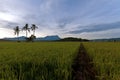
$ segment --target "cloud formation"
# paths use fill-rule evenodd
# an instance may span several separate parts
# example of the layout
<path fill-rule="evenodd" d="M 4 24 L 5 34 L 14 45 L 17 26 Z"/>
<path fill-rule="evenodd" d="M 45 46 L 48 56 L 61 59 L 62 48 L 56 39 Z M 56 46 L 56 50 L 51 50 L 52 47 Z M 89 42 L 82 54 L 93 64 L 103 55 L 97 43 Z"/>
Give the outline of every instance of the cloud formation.
<path fill-rule="evenodd" d="M 116 22 L 114 23 L 110 23 L 106 24 L 108 23 L 104 24 L 100 24 L 94 25 L 83 26 L 79 26 L 79 28 L 78 30 L 70 31 L 67 33 L 75 34 L 79 34 L 85 32 L 93 32 L 104 31 L 114 29 L 120 29 L 120 22 Z M 81 27 L 85 27 L 82 29 L 80 29 Z"/>
<path fill-rule="evenodd" d="M 0 28 L 5 28 L 7 29 L 2 29 L 0 32 L 5 32 L 9 29 L 11 29 L 12 30 L 15 26 L 20 25 L 18 26 L 23 27 L 26 23 L 33 24 L 33 23 L 39 26 L 39 28 L 37 31 L 37 36 L 55 35 L 59 35 L 60 37 L 73 36 L 78 37 L 82 37 L 87 36 L 84 34 L 90 35 L 92 39 L 93 37 L 96 38 L 98 36 L 94 37 L 96 33 L 97 32 L 102 33 L 105 31 L 115 30 L 120 28 L 120 4 L 119 6 L 120 0 L 77 0 L 23 0 L 1 0 L 0 3 L 1 4 L 0 7 Z M 98 35 L 102 37 L 103 35 L 101 34 Z M 113 33 L 115 32 L 110 32 L 113 37 L 112 33 L 115 34 Z M 108 35 L 106 35 L 104 36 L 108 37 Z M 5 38 L 7 35 L 6 33 L 6 35 Z"/>

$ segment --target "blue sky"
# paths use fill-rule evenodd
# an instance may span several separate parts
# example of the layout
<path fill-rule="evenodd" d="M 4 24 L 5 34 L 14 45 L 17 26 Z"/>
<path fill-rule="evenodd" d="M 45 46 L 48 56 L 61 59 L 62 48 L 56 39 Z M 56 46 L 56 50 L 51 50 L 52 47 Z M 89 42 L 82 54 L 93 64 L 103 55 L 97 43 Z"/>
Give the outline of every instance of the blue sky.
<path fill-rule="evenodd" d="M 0 3 L 0 38 L 7 37 L 13 37 L 15 36 L 13 30 L 14 27 L 18 25 L 19 26 L 22 28 L 26 23 L 30 24 L 30 25 L 34 23 L 35 24 L 40 28 L 36 30 L 36 36 L 41 37 L 49 35 L 58 35 L 61 37 L 78 37 L 90 39 L 103 38 L 107 38 L 120 37 L 120 4 L 120 0 L 1 0 Z M 20 36 L 25 36 L 25 32 L 20 32 Z"/>

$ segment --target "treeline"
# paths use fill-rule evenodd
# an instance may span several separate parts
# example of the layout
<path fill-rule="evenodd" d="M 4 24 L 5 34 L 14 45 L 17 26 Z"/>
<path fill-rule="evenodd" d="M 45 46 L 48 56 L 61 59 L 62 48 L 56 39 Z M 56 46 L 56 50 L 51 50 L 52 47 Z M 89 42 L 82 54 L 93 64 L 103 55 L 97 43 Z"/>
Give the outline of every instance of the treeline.
<path fill-rule="evenodd" d="M 88 39 L 76 38 L 72 37 L 68 37 L 66 38 L 61 39 L 58 41 L 86 41 L 84 42 L 90 41 Z"/>

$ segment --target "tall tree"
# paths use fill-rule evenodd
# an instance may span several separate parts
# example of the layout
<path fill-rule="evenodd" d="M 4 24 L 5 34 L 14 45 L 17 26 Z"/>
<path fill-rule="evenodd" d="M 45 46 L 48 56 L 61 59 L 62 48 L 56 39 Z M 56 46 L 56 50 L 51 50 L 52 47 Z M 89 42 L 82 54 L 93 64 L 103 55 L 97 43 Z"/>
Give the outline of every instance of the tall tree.
<path fill-rule="evenodd" d="M 26 39 L 29 31 L 30 33 L 30 29 L 28 24 L 24 24 L 26 25 L 21 29 L 25 31 L 26 31 Z"/>
<path fill-rule="evenodd" d="M 33 23 L 31 29 L 33 32 L 34 37 L 35 35 L 35 30 L 39 28 L 34 24 Z"/>
<path fill-rule="evenodd" d="M 19 26 L 16 26 L 14 29 L 14 34 L 17 35 L 18 38 L 19 36 L 20 29 Z M 19 42 L 19 37 L 18 40 Z"/>

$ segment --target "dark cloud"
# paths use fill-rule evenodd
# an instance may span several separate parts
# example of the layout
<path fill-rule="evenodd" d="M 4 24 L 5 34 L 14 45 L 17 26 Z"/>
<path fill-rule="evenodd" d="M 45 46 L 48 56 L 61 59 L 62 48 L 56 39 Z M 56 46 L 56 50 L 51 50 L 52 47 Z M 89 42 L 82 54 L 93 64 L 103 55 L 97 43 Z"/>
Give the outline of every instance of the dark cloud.
<path fill-rule="evenodd" d="M 110 0 L 112 1 L 106 0 L 64 0 L 23 0 L 25 1 L 19 0 L 0 0 L 0 27 L 12 29 L 17 25 L 21 27 L 21 28 L 27 23 L 28 23 L 30 27 L 33 23 L 39 26 L 39 34 L 43 34 L 47 35 L 60 33 L 58 34 L 63 36 L 68 35 L 65 33 L 71 33 L 71 35 L 78 35 L 78 37 L 80 33 L 87 32 L 91 32 L 102 31 L 111 29 L 115 29 L 120 28 L 120 22 L 117 22 L 115 21 L 120 21 L 120 4 L 119 6 L 120 0 Z M 95 23 L 99 25 L 89 25 L 87 24 L 94 24 Z M 105 22 L 103 23 L 108 23 L 110 24 L 99 24 L 101 23 Z M 111 23 L 109 22 L 116 22 L 116 23 Z M 85 34 L 80 34 L 83 35 Z"/>
<path fill-rule="evenodd" d="M 95 25 L 85 26 L 81 26 L 79 27 L 84 27 L 84 29 L 80 29 L 72 31 L 67 32 L 73 34 L 79 34 L 85 32 L 92 32 L 103 31 L 113 29 L 120 28 L 120 22 L 115 22 L 115 23 L 101 24 Z"/>
<path fill-rule="evenodd" d="M 9 22 L 7 25 L 8 28 L 13 28 L 20 25 L 21 24 Z"/>
<path fill-rule="evenodd" d="M 69 17 L 65 18 L 59 19 L 57 23 L 59 28 L 63 28 L 67 26 L 66 25 L 70 24 L 75 21 L 75 17 Z"/>
<path fill-rule="evenodd" d="M 10 29 L 16 27 L 14 26 L 19 26 L 20 24 L 19 23 L 11 22 L 3 20 L 0 20 L 0 25 L 3 25 L 0 27 L 9 28 Z"/>

